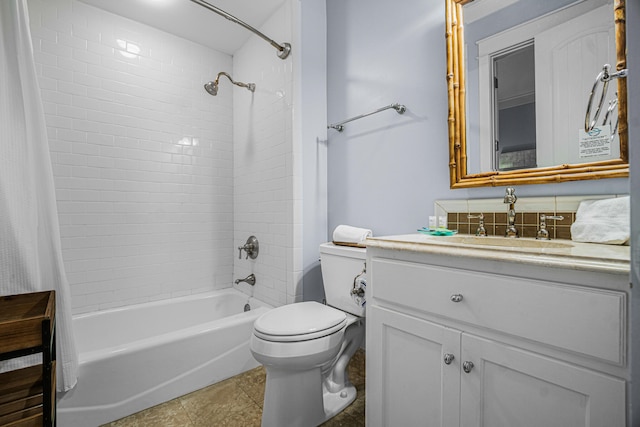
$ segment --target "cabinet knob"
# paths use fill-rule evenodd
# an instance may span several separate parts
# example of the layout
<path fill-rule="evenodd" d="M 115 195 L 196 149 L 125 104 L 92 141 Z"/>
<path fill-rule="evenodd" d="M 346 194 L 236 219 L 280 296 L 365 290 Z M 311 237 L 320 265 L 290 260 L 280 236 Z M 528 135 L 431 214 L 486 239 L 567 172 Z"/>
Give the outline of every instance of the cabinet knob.
<path fill-rule="evenodd" d="M 450 297 L 450 298 L 453 302 L 457 303 L 463 300 L 463 298 L 462 294 L 455 294 Z"/>
<path fill-rule="evenodd" d="M 450 353 L 446 353 L 444 356 L 444 362 L 446 365 L 450 365 L 454 359 L 455 357 L 454 355 Z"/>
<path fill-rule="evenodd" d="M 473 362 L 469 361 L 465 361 L 463 364 L 463 369 L 465 373 L 470 373 L 474 366 Z"/>

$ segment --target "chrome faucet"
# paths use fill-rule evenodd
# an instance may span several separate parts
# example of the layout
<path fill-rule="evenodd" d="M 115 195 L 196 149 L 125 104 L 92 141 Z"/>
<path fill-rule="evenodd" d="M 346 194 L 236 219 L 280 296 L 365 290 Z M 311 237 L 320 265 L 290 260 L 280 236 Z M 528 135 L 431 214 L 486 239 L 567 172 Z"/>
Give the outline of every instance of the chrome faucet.
<path fill-rule="evenodd" d="M 546 220 L 562 220 L 565 218 L 562 216 L 554 216 L 542 214 L 540 216 L 540 228 L 537 233 L 536 238 L 537 239 L 543 239 L 550 240 L 550 236 L 549 232 L 546 228 Z"/>
<path fill-rule="evenodd" d="M 256 281 L 256 278 L 254 274 L 252 273 L 243 279 L 236 279 L 234 283 L 237 284 L 243 282 L 247 283 L 252 286 L 255 285 Z"/>
<path fill-rule="evenodd" d="M 520 237 L 518 231 L 515 225 L 516 214 L 515 209 L 515 204 L 517 200 L 515 193 L 515 189 L 512 187 L 507 187 L 504 199 L 504 203 L 509 205 L 508 212 L 508 221 L 506 230 L 505 237 L 514 238 Z"/>

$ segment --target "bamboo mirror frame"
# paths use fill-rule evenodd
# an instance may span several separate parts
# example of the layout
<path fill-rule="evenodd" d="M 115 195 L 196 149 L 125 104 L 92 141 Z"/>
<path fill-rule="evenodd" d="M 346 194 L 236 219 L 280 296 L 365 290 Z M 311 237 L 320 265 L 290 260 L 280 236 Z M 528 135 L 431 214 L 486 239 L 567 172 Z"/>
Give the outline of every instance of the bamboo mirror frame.
<path fill-rule="evenodd" d="M 447 62 L 449 153 L 450 185 L 452 189 L 473 187 L 554 183 L 580 180 L 629 177 L 628 152 L 627 95 L 626 78 L 618 78 L 618 114 L 619 122 L 618 131 L 620 146 L 620 159 L 576 164 L 564 164 L 556 166 L 505 171 L 482 172 L 474 174 L 467 174 L 466 117 L 466 107 L 464 41 L 462 6 L 474 0 L 446 0 L 446 38 Z M 616 55 L 616 70 L 626 69 L 626 45 L 625 0 L 614 0 L 614 8 Z"/>

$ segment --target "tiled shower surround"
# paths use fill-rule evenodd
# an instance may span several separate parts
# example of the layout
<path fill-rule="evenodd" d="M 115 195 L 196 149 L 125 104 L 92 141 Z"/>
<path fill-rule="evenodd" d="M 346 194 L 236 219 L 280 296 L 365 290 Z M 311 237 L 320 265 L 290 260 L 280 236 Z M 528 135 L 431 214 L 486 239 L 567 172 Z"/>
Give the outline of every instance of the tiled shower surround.
<path fill-rule="evenodd" d="M 231 56 L 73 0 L 28 0 L 36 63 L 50 141 L 65 265 L 72 292 L 74 314 L 228 287 L 233 285 L 237 248 L 252 233 L 261 238 L 261 256 L 254 265 L 243 264 L 239 270 L 252 270 L 265 287 L 256 286 L 255 296 L 277 305 L 296 295 L 292 280 L 295 270 L 287 256 L 292 254 L 293 177 L 291 165 L 290 94 L 291 64 L 274 57 L 281 69 L 249 53 L 240 67 Z M 220 71 L 230 72 L 236 79 L 255 82 L 258 88 L 254 94 L 222 81 L 218 96 L 209 96 L 202 87 Z M 245 201 L 252 183 L 258 183 L 262 200 Z M 237 144 L 234 126 L 240 126 L 247 132 Z M 274 150 L 276 146 L 281 158 L 259 157 Z M 234 97 L 246 96 L 248 104 L 234 105 Z M 263 125 L 266 116 L 274 128 Z M 273 55 L 268 45 L 261 48 Z M 291 32 L 290 25 L 279 26 Z M 212 13 L 212 26 L 217 18 Z"/>

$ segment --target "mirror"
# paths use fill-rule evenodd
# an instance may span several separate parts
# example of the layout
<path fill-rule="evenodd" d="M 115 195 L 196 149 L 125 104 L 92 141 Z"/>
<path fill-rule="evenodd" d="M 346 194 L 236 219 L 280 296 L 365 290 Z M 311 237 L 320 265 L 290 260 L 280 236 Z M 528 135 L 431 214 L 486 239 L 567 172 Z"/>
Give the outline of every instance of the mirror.
<path fill-rule="evenodd" d="M 604 64 L 595 65 L 602 58 L 591 60 L 588 55 L 568 43 L 564 53 L 577 71 L 569 76 L 582 75 L 580 79 L 590 81 L 587 89 L 573 87 L 577 77 L 556 83 L 553 73 L 545 73 L 545 55 L 549 55 L 545 39 L 537 33 L 544 26 L 546 39 L 563 40 L 567 37 L 557 33 L 557 29 L 573 31 L 570 24 L 576 12 L 602 16 L 614 22 L 609 37 L 605 29 L 603 49 L 612 51 L 611 74 L 626 67 L 625 0 L 587 0 L 568 0 L 558 10 L 561 1 L 533 2 L 518 0 L 446 0 L 447 79 L 449 106 L 448 125 L 449 129 L 450 177 L 451 188 L 552 183 L 577 180 L 628 177 L 627 92 L 625 78 L 610 79 L 607 103 L 617 97 L 617 104 L 611 107 L 613 117 L 617 108 L 617 134 L 615 130 L 615 118 L 601 128 L 612 129 L 613 136 L 603 145 L 594 150 L 578 132 L 585 127 L 585 115 L 592 85 Z M 511 5 L 519 1 L 532 5 L 547 3 L 557 9 L 543 12 L 530 21 L 518 22 L 500 29 L 498 34 L 485 34 L 471 42 L 465 40 L 463 13 L 469 12 L 469 33 L 482 33 L 473 27 L 497 16 L 504 24 L 504 4 Z M 589 117 L 594 116 L 603 86 L 601 82 L 594 92 L 595 102 Z M 528 79 L 522 67 L 535 69 Z M 497 77 L 504 90 L 499 92 L 494 84 Z M 509 81 L 514 66 L 518 77 Z M 586 52 L 592 52 L 593 44 L 586 43 Z M 565 130 L 558 130 L 557 123 L 563 124 Z M 603 112 L 598 118 L 598 126 L 603 120 Z M 601 10 L 611 13 L 612 19 Z"/>

